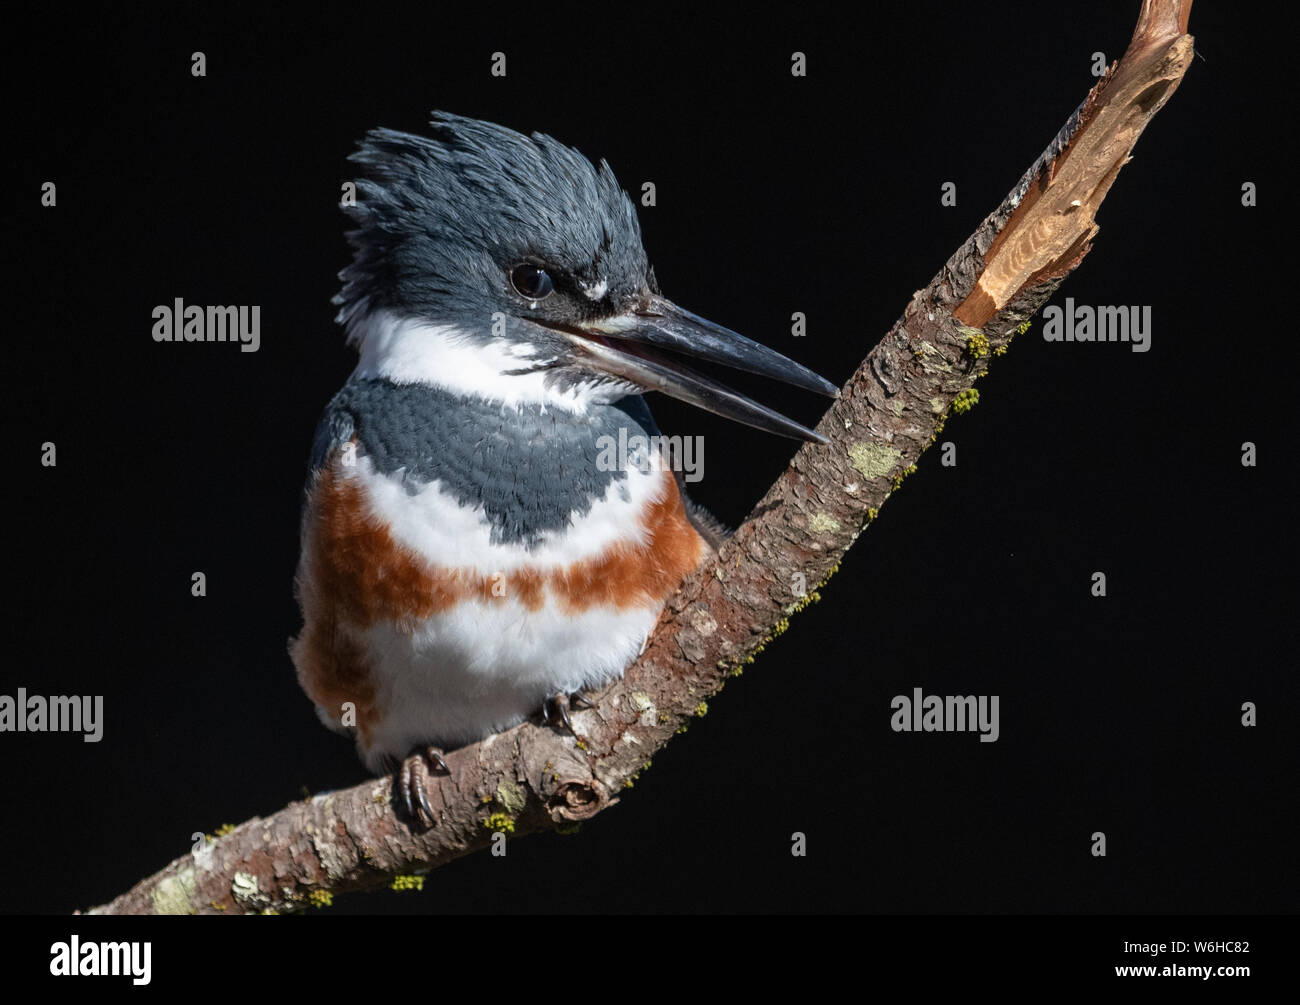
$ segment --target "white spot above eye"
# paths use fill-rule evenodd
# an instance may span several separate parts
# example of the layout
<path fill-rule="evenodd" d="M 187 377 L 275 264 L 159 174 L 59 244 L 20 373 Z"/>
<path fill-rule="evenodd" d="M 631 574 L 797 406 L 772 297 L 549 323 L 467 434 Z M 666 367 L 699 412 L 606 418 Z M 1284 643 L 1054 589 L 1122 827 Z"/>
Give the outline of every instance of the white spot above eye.
<path fill-rule="evenodd" d="M 608 289 L 606 280 L 602 278 L 596 282 L 591 284 L 579 282 L 585 296 L 592 300 L 599 300 L 603 298 Z"/>

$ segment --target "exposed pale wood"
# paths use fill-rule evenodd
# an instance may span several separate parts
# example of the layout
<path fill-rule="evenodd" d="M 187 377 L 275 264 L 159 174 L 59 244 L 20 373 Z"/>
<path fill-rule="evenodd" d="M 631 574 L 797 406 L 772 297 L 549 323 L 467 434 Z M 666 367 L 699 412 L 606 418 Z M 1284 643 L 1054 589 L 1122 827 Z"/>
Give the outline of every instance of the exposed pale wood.
<path fill-rule="evenodd" d="M 953 314 L 966 325 L 982 327 L 1021 290 L 1072 270 L 1087 252 L 1098 230 L 1095 214 L 1143 130 L 1176 89 L 1193 57 L 1192 37 L 1184 33 L 1190 8 L 1170 0 L 1145 0 L 1135 35 L 1121 62 L 1113 63 L 1077 112 L 1078 122 L 1063 150 L 1044 165 L 986 255 L 983 273 L 971 294 Z"/>

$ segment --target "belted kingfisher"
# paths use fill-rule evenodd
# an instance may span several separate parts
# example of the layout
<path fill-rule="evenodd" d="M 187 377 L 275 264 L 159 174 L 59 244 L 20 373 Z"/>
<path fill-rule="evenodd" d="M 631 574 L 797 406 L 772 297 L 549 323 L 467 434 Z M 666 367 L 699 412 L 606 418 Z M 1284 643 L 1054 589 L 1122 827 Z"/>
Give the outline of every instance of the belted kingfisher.
<path fill-rule="evenodd" d="M 542 134 L 527 136 L 488 122 L 434 112 L 429 138 L 379 128 L 368 133 L 350 159 L 361 166 L 348 236 L 355 258 L 341 273 L 338 320 L 361 355 L 357 367 L 323 413 L 313 446 L 296 586 L 304 627 L 290 647 L 299 680 L 326 726 L 353 734 L 364 763 L 377 774 L 402 766 L 396 783 L 410 818 L 435 820 L 424 786 L 444 751 L 510 727 L 537 711 L 567 727 L 569 700 L 622 674 L 642 648 L 668 597 L 725 537 L 722 526 L 687 499 L 671 463 L 601 463 L 610 441 L 661 443 L 641 393 L 655 390 L 761 429 L 815 441 L 822 436 L 682 365 L 677 357 L 698 357 L 834 397 L 835 387 L 798 363 L 676 306 L 662 296 L 642 245 L 636 210 L 609 168 Z"/>

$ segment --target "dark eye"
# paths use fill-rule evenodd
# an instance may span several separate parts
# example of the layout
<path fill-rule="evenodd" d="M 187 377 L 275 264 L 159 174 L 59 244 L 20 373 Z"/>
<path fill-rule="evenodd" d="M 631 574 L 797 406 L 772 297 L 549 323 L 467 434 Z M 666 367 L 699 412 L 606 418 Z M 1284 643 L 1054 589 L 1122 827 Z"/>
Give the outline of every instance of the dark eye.
<path fill-rule="evenodd" d="M 510 274 L 511 283 L 520 296 L 530 300 L 541 300 L 550 295 L 554 289 L 552 280 L 545 270 L 528 263 L 521 263 L 513 268 Z"/>

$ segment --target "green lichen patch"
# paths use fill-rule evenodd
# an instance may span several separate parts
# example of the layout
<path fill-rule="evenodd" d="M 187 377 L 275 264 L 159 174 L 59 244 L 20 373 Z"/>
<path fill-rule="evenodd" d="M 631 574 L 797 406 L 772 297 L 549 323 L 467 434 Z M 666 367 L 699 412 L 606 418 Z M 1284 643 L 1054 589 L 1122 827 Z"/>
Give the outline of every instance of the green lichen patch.
<path fill-rule="evenodd" d="M 517 814 L 523 810 L 527 800 L 526 791 L 520 786 L 504 778 L 498 784 L 496 795 L 497 802 L 510 814 Z"/>
<path fill-rule="evenodd" d="M 243 872 L 237 872 L 234 876 L 231 883 L 231 892 L 236 901 L 247 901 L 256 898 L 260 894 L 257 878 L 249 873 Z"/>
<path fill-rule="evenodd" d="M 193 869 L 187 868 L 174 875 L 166 877 L 157 884 L 151 895 L 153 913 L 160 915 L 189 915 L 195 913 L 192 903 L 192 899 L 196 891 L 195 875 Z"/>
<path fill-rule="evenodd" d="M 881 444 L 860 442 L 853 443 L 849 449 L 849 458 L 855 469 L 868 478 L 886 477 L 898 463 L 902 456 L 900 450 Z"/>
<path fill-rule="evenodd" d="M 839 530 L 841 525 L 838 520 L 828 514 L 820 511 L 809 520 L 809 528 L 815 533 L 833 533 Z"/>

